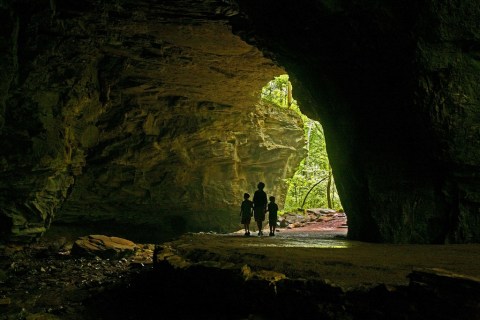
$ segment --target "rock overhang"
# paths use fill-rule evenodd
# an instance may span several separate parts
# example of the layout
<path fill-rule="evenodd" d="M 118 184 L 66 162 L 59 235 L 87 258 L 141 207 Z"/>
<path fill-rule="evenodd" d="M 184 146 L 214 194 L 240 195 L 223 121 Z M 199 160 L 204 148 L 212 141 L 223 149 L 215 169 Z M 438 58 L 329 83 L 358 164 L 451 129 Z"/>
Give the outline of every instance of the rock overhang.
<path fill-rule="evenodd" d="M 20 66 L 7 75 L 20 80 L 2 93 L 7 97 L 5 132 L 10 131 L 13 142 L 25 139 L 26 148 L 4 156 L 5 164 L 3 191 L 9 189 L 2 201 L 4 221 L 12 226 L 5 231 L 7 237 L 18 240 L 34 238 L 48 228 L 52 221 L 80 224 L 94 222 L 139 225 L 151 224 L 159 226 L 159 232 L 168 233 L 190 230 L 230 230 L 236 224 L 237 203 L 245 191 L 253 192 L 258 179 L 264 180 L 280 196 L 287 191 L 281 179 L 293 173 L 303 154 L 301 120 L 293 113 L 266 112 L 258 104 L 261 88 L 275 76 L 285 71 L 258 49 L 232 33 L 228 18 L 233 14 L 224 3 L 216 1 L 199 2 L 179 1 L 174 2 L 126 1 L 119 3 L 89 1 L 81 5 L 71 2 L 53 3 L 25 8 L 22 1 L 4 9 L 11 17 L 9 24 L 18 33 L 5 35 L 10 44 L 5 53 Z M 18 158 L 22 158 L 26 169 L 14 182 L 8 176 L 19 168 Z M 21 101 L 20 115 L 15 117 L 13 110 Z M 24 128 L 14 129 L 21 116 Z M 39 130 L 31 131 L 33 121 Z M 280 132 L 276 138 L 269 130 Z"/>

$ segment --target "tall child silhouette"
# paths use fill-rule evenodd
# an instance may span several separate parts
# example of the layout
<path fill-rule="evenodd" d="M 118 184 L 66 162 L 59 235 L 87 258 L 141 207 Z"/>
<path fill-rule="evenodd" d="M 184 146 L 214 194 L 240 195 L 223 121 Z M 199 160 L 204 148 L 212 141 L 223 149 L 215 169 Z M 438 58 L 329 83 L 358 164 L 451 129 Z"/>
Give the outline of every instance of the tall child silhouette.
<path fill-rule="evenodd" d="M 264 220 L 265 220 L 265 215 L 267 207 L 267 203 L 268 203 L 266 194 L 263 190 L 265 186 L 264 182 L 259 182 L 257 186 L 258 190 L 255 191 L 253 199 L 254 218 L 257 224 L 258 228 L 258 234 L 259 236 L 263 235 L 262 229 L 263 229 L 262 225 Z"/>

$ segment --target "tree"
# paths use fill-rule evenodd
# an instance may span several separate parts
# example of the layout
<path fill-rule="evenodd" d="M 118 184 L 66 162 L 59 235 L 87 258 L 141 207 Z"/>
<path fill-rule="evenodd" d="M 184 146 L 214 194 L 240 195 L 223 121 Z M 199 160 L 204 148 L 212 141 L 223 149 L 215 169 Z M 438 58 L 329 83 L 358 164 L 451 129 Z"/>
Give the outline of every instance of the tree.
<path fill-rule="evenodd" d="M 296 101 L 293 97 L 293 90 L 288 75 L 285 74 L 274 78 L 274 80 L 270 81 L 266 86 L 262 88 L 261 99 L 264 102 L 275 105 L 282 108 L 286 108 L 294 110 L 301 114 L 300 110 Z"/>
<path fill-rule="evenodd" d="M 336 192 L 334 180 L 328 158 L 323 130 L 320 124 L 316 121 L 308 119 L 304 126 L 307 150 L 307 155 L 300 165 L 293 178 L 286 180 L 289 186 L 285 206 L 285 211 L 292 211 L 300 208 L 325 207 L 336 209 L 341 209 L 340 201 Z M 298 196 L 294 197 L 295 193 Z"/>
<path fill-rule="evenodd" d="M 325 207 L 337 209 L 341 209 L 340 200 L 336 191 L 335 182 L 329 162 L 326 147 L 323 129 L 319 122 L 310 119 L 302 114 L 298 105 L 292 94 L 292 87 L 287 75 L 281 75 L 268 83 L 262 90 L 261 99 L 262 102 L 297 111 L 301 115 L 304 122 L 304 130 L 306 143 L 307 155 L 292 178 L 286 180 L 288 187 L 287 197 L 285 203 L 285 211 L 291 211 L 301 208 Z"/>

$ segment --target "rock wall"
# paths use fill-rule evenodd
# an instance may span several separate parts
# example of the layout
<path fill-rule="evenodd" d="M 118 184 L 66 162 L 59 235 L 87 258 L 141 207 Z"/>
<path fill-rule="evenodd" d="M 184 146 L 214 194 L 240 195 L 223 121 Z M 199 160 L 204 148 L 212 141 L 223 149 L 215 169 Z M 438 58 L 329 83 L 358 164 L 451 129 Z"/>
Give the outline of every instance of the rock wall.
<path fill-rule="evenodd" d="M 478 242 L 480 238 L 479 211 L 480 205 L 478 139 L 480 97 L 479 90 L 480 7 L 476 1 L 383 1 L 297 1 L 294 6 L 290 1 L 267 1 L 241 0 L 240 10 L 246 14 L 234 22 L 240 34 L 254 34 L 258 43 L 286 68 L 292 80 L 303 111 L 313 118 L 321 120 L 326 136 L 329 155 L 341 199 L 349 219 L 349 238 L 372 241 L 430 243 L 459 242 Z"/>
<path fill-rule="evenodd" d="M 248 109 L 244 109 L 208 102 L 196 102 L 180 98 L 173 106 L 166 101 L 155 110 L 136 109 L 128 113 L 122 123 L 110 135 L 116 137 L 114 142 L 107 140 L 87 163 L 88 170 L 76 180 L 72 193 L 63 206 L 57 218 L 61 222 L 77 223 L 84 219 L 91 222 L 108 220 L 131 225 L 155 226 L 161 230 L 176 233 L 189 230 L 204 231 L 231 231 L 239 228 L 239 207 L 245 191 L 253 195 L 258 181 L 265 181 L 268 195 L 275 194 L 282 203 L 287 190 L 284 179 L 292 175 L 303 154 L 303 133 L 300 119 L 292 113 L 286 112 L 275 107 L 258 106 Z"/>
<path fill-rule="evenodd" d="M 285 188 L 281 179 L 292 175 L 303 155 L 303 130 L 301 121 L 295 114 L 257 105 L 261 88 L 275 76 L 284 72 L 258 50 L 232 34 L 227 18 L 235 9 L 220 1 L 193 2 L 189 1 L 162 2 L 140 1 L 41 1 L 33 3 L 20 0 L 0 3 L 0 14 L 6 27 L 2 29 L 0 95 L 1 116 L 0 163 L 0 220 L 1 238 L 11 240 L 29 240 L 42 234 L 53 220 L 80 225 L 96 221 L 134 226 L 157 226 L 159 232 L 181 232 L 189 230 L 231 230 L 239 227 L 238 210 L 244 192 L 254 192 L 257 181 L 264 180 L 268 192 L 277 195 L 281 203 Z"/>

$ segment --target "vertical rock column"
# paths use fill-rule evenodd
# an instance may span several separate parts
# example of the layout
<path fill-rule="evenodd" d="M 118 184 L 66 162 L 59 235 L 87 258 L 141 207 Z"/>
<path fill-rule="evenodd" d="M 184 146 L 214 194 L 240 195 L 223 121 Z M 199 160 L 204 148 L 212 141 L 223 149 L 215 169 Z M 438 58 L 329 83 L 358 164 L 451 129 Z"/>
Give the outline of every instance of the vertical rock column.
<path fill-rule="evenodd" d="M 63 38 L 56 36 L 65 32 L 64 27 L 57 19 L 52 19 L 53 13 L 49 7 L 41 8 L 34 6 L 30 8 L 4 9 L 8 33 L 2 35 L 6 40 L 3 47 L 7 58 L 2 60 L 2 69 L 6 71 L 0 80 L 2 115 L 4 122 L 0 130 L 0 221 L 2 238 L 14 241 L 29 241 L 38 237 L 48 228 L 57 210 L 67 196 L 76 175 L 80 174 L 85 163 L 84 149 L 95 143 L 97 133 L 94 124 L 98 113 L 102 112 L 102 106 L 99 102 L 96 65 L 97 57 L 93 52 L 79 53 L 79 44 L 73 30 Z"/>

